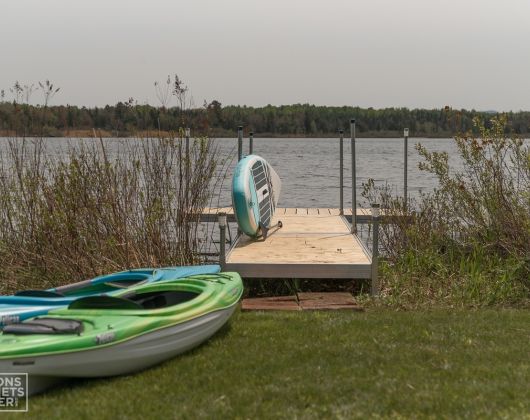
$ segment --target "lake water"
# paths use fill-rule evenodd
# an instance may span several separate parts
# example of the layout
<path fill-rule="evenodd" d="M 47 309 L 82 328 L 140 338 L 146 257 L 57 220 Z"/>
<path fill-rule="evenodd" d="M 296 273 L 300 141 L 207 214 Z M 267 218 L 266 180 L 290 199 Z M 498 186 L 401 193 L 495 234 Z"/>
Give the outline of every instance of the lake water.
<path fill-rule="evenodd" d="M 282 189 L 279 206 L 286 207 L 339 207 L 339 140 L 335 138 L 264 138 L 254 140 L 254 153 L 263 157 L 274 167 L 282 181 Z M 403 184 L 404 142 L 402 138 L 356 139 L 357 185 L 358 205 L 369 206 L 361 197 L 362 183 L 373 177 L 377 185 L 390 185 L 396 193 L 403 194 Z M 449 153 L 450 163 L 456 169 L 460 168 L 454 141 L 450 139 L 432 139 L 415 138 L 409 139 L 408 158 L 408 189 L 410 197 L 416 195 L 421 191 L 430 191 L 437 186 L 434 177 L 417 169 L 420 158 L 414 147 L 417 143 L 423 144 L 431 151 L 445 151 Z M 224 180 L 213 201 L 211 206 L 231 206 L 230 190 L 232 173 L 237 161 L 237 139 L 215 139 L 219 146 L 220 160 L 228 159 L 223 174 Z M 351 205 L 351 156 L 350 139 L 344 138 L 344 207 Z M 68 143 L 75 144 L 82 140 L 51 138 L 45 143 L 49 154 L 58 155 L 65 151 Z M 103 139 L 112 150 L 126 139 Z M 244 139 L 244 154 L 248 153 L 248 139 Z M 5 147 L 7 139 L 0 138 L 0 147 Z M 87 143 L 94 139 L 85 139 Z"/>
<path fill-rule="evenodd" d="M 279 206 L 284 207 L 339 207 L 339 140 L 326 138 L 278 138 L 274 139 L 254 139 L 254 153 L 263 157 L 273 166 L 282 180 L 282 189 Z M 403 194 L 404 162 L 404 140 L 400 138 L 384 138 L 356 139 L 357 191 L 357 202 L 365 207 L 370 205 L 361 199 L 362 184 L 372 177 L 377 185 L 390 185 L 396 193 Z M 449 153 L 451 166 L 460 169 L 460 163 L 456 156 L 456 145 L 452 139 L 423 139 L 416 138 L 408 140 L 408 190 L 411 197 L 421 192 L 432 191 L 436 186 L 436 180 L 433 176 L 418 169 L 418 164 L 421 159 L 414 147 L 419 142 L 431 151 L 445 151 Z M 221 190 L 219 205 L 230 205 L 230 181 L 237 158 L 237 139 L 218 139 L 222 156 L 233 158 L 226 174 L 227 178 Z M 344 196 L 345 206 L 351 205 L 351 154 L 350 139 L 344 139 Z M 248 153 L 248 139 L 244 139 L 244 155 Z"/>
<path fill-rule="evenodd" d="M 282 190 L 279 203 L 280 207 L 297 207 L 338 208 L 340 204 L 339 197 L 339 140 L 335 138 L 275 138 L 273 139 L 254 139 L 254 153 L 263 157 L 274 167 L 282 181 Z M 359 206 L 370 207 L 361 196 L 362 184 L 372 177 L 377 185 L 389 185 L 396 194 L 403 194 L 404 142 L 402 138 L 387 139 L 356 139 L 357 185 L 357 198 Z M 410 196 L 415 196 L 421 191 L 432 191 L 437 185 L 436 178 L 418 169 L 420 158 L 414 147 L 419 142 L 431 151 L 445 151 L 449 154 L 452 167 L 458 170 L 461 166 L 457 154 L 455 143 L 452 139 L 421 139 L 409 139 L 408 158 L 408 190 Z M 220 161 L 226 161 L 224 168 L 218 175 L 223 180 L 209 206 L 231 206 L 231 196 L 230 191 L 232 174 L 237 162 L 237 139 L 217 139 Z M 75 146 L 82 142 L 93 143 L 95 139 L 69 139 L 51 138 L 46 140 L 46 152 L 56 158 L 65 153 L 69 145 Z M 351 206 L 351 156 L 350 139 L 344 139 L 344 207 Z M 201 225 L 200 229 L 204 237 L 203 252 L 216 252 L 216 246 L 214 242 L 219 236 L 217 223 Z M 137 142 L 132 139 L 103 139 L 111 154 L 116 152 L 124 142 Z M 364 226 L 359 226 L 361 238 L 370 246 L 368 234 Z M 0 137 L 0 150 L 6 151 L 7 139 Z M 243 153 L 248 154 L 248 139 L 244 139 Z M 230 224 L 232 236 L 236 236 L 236 225 Z"/>

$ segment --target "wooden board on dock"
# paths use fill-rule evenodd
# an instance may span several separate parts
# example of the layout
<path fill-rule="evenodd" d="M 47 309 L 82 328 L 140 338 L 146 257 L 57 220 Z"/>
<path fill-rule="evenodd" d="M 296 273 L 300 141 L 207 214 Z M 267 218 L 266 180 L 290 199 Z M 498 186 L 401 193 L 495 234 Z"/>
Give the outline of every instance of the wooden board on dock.
<path fill-rule="evenodd" d="M 331 215 L 338 216 L 341 211 L 337 208 L 276 208 L 276 215 L 301 215 L 305 214 L 310 215 Z M 200 221 L 205 222 L 216 222 L 218 213 L 226 213 L 229 222 L 235 221 L 235 217 L 231 206 L 229 207 L 209 207 L 205 208 L 200 216 Z M 356 214 L 358 223 L 368 223 L 371 219 L 371 209 L 362 208 L 358 208 Z M 344 216 L 351 221 L 352 214 L 352 210 L 344 208 Z"/>
<path fill-rule="evenodd" d="M 266 278 L 371 278 L 371 256 L 357 236 L 351 234 L 350 227 L 345 217 L 323 213 L 311 214 L 307 211 L 278 212 L 273 219 L 273 225 L 282 220 L 283 228 L 274 227 L 270 230 L 267 238 L 253 239 L 242 234 L 226 257 L 225 271 L 238 271 L 243 277 Z"/>

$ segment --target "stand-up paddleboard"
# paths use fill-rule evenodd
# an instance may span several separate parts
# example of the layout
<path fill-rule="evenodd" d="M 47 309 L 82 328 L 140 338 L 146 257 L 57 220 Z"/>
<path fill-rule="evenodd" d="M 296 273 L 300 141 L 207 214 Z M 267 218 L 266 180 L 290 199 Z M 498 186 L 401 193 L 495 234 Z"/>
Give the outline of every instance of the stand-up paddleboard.
<path fill-rule="evenodd" d="M 266 160 L 256 155 L 248 155 L 239 161 L 234 173 L 232 185 L 232 197 L 234 213 L 240 229 L 244 233 L 252 237 L 257 237 L 262 235 L 266 237 L 276 208 L 280 193 L 281 187 L 281 181 L 274 169 L 270 166 Z M 281 227 L 281 221 L 277 224 Z"/>

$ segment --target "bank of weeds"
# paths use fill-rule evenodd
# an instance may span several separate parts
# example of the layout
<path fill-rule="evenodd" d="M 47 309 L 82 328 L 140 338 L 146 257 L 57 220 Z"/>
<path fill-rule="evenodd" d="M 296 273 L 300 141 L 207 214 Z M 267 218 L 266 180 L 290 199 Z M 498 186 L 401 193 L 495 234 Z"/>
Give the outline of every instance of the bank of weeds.
<path fill-rule="evenodd" d="M 389 188 L 376 188 L 371 181 L 365 187 L 364 196 L 370 202 L 378 201 L 390 216 L 383 221 L 381 232 L 381 249 L 384 255 L 381 265 L 382 296 L 377 303 L 400 307 L 410 307 L 438 305 L 455 307 L 500 305 L 528 306 L 530 286 L 530 147 L 528 141 L 507 134 L 506 119 L 501 116 L 492 119 L 487 128 L 480 120 L 475 120 L 478 134 L 459 135 L 455 139 L 463 170 L 457 171 L 450 167 L 448 154 L 444 152 L 430 152 L 419 143 L 415 148 L 424 159 L 419 168 L 436 177 L 439 185 L 435 191 L 407 201 L 392 194 Z"/>
<path fill-rule="evenodd" d="M 211 198 L 219 163 L 215 142 L 207 138 L 190 139 L 188 149 L 182 131 L 170 137 L 121 140 L 97 138 L 64 142 L 57 148 L 43 138 L 16 138 L 2 139 L 0 165 L 0 278 L 0 293 L 4 294 L 26 288 L 46 288 L 128 268 L 169 266 L 199 263 L 201 259 L 199 253 L 206 245 L 199 229 L 198 216 Z"/>
<path fill-rule="evenodd" d="M 205 249 L 204 236 L 199 230 L 198 214 L 212 199 L 219 171 L 215 143 L 207 138 L 193 139 L 187 155 L 183 133 L 168 137 L 121 141 L 118 146 L 109 147 L 109 140 L 93 139 L 49 153 L 45 139 L 12 138 L 4 141 L 0 166 L 0 274 L 2 278 L 0 293 L 8 293 L 21 288 L 42 288 L 132 267 L 188 264 L 201 262 L 199 251 Z M 430 152 L 420 145 L 416 147 L 423 159 L 421 169 L 436 176 L 440 185 L 435 191 L 405 202 L 385 188 L 375 188 L 372 182 L 367 183 L 363 196 L 370 202 L 378 201 L 390 216 L 382 223 L 381 236 L 381 298 L 376 301 L 367 298 L 367 283 L 341 283 L 339 288 L 359 294 L 363 302 L 401 307 L 444 306 L 456 307 L 501 305 L 526 306 L 529 300 L 530 278 L 530 155 L 528 143 L 507 134 L 506 119 L 498 116 L 487 126 L 476 120 L 477 133 L 455 137 L 463 170 L 457 173 L 449 166 L 447 153 Z M 297 290 L 330 290 L 336 283 L 299 281 L 248 283 L 250 293 L 255 295 L 292 293 Z"/>

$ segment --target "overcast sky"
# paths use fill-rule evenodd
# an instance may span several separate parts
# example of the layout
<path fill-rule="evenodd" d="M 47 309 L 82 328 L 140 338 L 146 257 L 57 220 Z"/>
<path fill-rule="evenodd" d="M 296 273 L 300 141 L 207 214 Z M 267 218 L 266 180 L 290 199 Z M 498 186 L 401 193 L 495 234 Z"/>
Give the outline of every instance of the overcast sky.
<path fill-rule="evenodd" d="M 197 105 L 216 99 L 223 104 L 252 105 L 306 103 L 325 105 L 348 105 L 378 108 L 396 106 L 438 108 L 446 105 L 484 110 L 530 110 L 530 0 L 249 0 L 90 0 L 2 0 L 0 4 L 0 89 L 5 89 L 10 99 L 9 87 L 17 80 L 22 84 L 48 79 L 61 88 L 52 104 L 103 105 L 134 97 L 140 103 L 157 104 L 153 83 L 175 73 L 189 86 Z M 43 101 L 38 91 L 31 99 L 34 103 Z"/>

